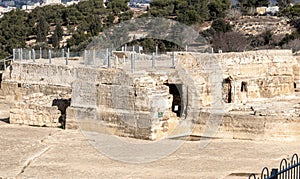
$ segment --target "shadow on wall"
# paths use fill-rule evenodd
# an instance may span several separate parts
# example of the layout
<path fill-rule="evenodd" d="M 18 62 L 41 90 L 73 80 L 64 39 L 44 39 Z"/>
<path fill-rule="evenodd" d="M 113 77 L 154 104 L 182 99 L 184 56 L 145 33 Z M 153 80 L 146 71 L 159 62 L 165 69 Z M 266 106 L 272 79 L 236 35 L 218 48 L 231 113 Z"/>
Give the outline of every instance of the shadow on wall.
<path fill-rule="evenodd" d="M 57 106 L 59 111 L 61 112 L 61 116 L 59 118 L 59 123 L 60 123 L 62 128 L 65 129 L 66 121 L 66 109 L 70 106 L 71 102 L 71 99 L 54 99 L 52 102 L 52 106 Z"/>
<path fill-rule="evenodd" d="M 9 118 L 3 118 L 1 119 L 0 117 L 0 122 L 4 122 L 9 124 L 10 123 Z"/>

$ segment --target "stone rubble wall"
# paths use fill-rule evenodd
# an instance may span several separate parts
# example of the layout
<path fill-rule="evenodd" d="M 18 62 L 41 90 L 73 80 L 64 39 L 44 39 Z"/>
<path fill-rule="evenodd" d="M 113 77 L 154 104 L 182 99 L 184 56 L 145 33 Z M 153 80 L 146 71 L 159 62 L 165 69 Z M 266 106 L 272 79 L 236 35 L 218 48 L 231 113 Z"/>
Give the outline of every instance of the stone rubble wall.
<path fill-rule="evenodd" d="M 37 126 L 48 127 L 61 127 L 62 124 L 60 123 L 59 119 L 61 115 L 61 112 L 59 111 L 57 106 L 51 106 L 52 102 L 52 98 L 53 99 L 58 97 L 50 96 L 46 96 L 42 93 L 35 93 L 29 96 L 24 96 L 23 101 L 19 101 L 15 103 L 11 106 L 10 115 L 10 123 L 15 124 L 21 124 Z"/>
<path fill-rule="evenodd" d="M 233 30 L 242 33 L 246 35 L 258 35 L 265 32 L 266 30 L 270 30 L 274 35 L 281 35 L 283 36 L 287 34 L 291 34 L 293 29 L 290 25 L 287 18 L 282 17 L 268 16 L 254 16 L 256 17 L 250 16 L 243 16 L 238 19 L 238 20 L 230 22 L 232 26 L 233 24 Z"/>

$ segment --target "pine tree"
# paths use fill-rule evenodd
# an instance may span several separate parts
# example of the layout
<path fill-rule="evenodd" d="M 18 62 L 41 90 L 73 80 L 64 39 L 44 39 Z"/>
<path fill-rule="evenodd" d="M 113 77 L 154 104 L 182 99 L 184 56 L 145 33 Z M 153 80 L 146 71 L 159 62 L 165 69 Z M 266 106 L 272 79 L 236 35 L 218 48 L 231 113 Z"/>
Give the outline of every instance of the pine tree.
<path fill-rule="evenodd" d="M 36 41 L 39 42 L 46 42 L 48 33 L 49 31 L 49 25 L 44 17 L 45 16 L 40 16 L 40 17 L 38 21 L 37 28 L 37 36 Z"/>
<path fill-rule="evenodd" d="M 63 30 L 60 23 L 57 23 L 56 27 L 55 28 L 54 32 L 51 38 L 53 47 L 56 48 L 58 48 L 60 44 L 61 39 L 62 41 L 63 34 Z"/>
<path fill-rule="evenodd" d="M 278 6 L 281 8 L 279 9 L 283 9 L 289 6 L 290 6 L 291 3 L 293 3 L 293 0 L 277 0 Z"/>

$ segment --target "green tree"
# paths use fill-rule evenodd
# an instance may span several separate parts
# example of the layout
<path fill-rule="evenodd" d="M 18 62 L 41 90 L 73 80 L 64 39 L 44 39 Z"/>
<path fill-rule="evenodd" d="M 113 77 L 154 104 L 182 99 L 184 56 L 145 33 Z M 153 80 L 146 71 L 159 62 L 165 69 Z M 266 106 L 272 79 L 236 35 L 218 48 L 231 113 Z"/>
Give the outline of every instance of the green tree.
<path fill-rule="evenodd" d="M 294 19 L 296 19 L 300 17 L 300 4 L 297 4 L 292 7 L 288 7 L 284 9 L 281 11 L 281 15 L 285 16 L 293 20 Z"/>
<path fill-rule="evenodd" d="M 232 26 L 223 19 L 217 19 L 213 21 L 211 28 L 217 32 L 230 32 L 232 30 Z"/>
<path fill-rule="evenodd" d="M 238 5 L 239 3 L 240 7 L 253 7 L 268 6 L 269 4 L 269 0 L 238 0 Z"/>
<path fill-rule="evenodd" d="M 200 23 L 204 20 L 208 20 L 209 18 L 209 12 L 208 7 L 209 1 L 207 0 L 187 0 L 189 1 L 183 0 L 153 0 L 150 5 L 150 9 L 148 13 L 153 16 L 156 17 L 162 17 L 175 19 L 183 23 L 187 24 L 191 24 Z"/>
<path fill-rule="evenodd" d="M 89 30 L 92 36 L 94 36 L 98 35 L 101 30 L 102 30 L 102 26 L 100 17 L 96 15 L 94 16 L 90 16 L 89 20 L 90 18 L 90 21 Z"/>
<path fill-rule="evenodd" d="M 281 10 L 286 8 L 290 6 L 291 3 L 293 3 L 293 0 L 277 0 L 278 6 L 279 6 Z"/>
<path fill-rule="evenodd" d="M 224 18 L 226 15 L 227 10 L 230 8 L 231 1 L 229 0 L 213 0 L 208 4 L 208 8 L 210 13 L 211 19 L 222 18 Z"/>
<path fill-rule="evenodd" d="M 240 7 L 242 12 L 246 14 L 249 13 L 251 13 L 249 12 L 257 7 L 266 6 L 270 5 L 269 4 L 269 0 L 238 0 L 238 4 Z"/>
<path fill-rule="evenodd" d="M 114 14 L 115 15 L 119 15 L 120 13 L 125 12 L 130 9 L 128 7 L 127 5 L 129 1 L 130 0 L 110 0 L 107 5 L 107 9 L 110 9 Z"/>
<path fill-rule="evenodd" d="M 59 48 L 60 42 L 62 40 L 63 34 L 63 30 L 60 23 L 57 23 L 57 24 L 54 31 L 52 36 L 51 38 L 53 47 L 55 48 Z"/>
<path fill-rule="evenodd" d="M 47 41 L 47 37 L 49 30 L 49 25 L 44 16 L 40 16 L 39 21 L 38 19 L 37 30 L 37 35 L 36 33 L 37 37 L 36 40 L 38 42 L 43 42 Z"/>

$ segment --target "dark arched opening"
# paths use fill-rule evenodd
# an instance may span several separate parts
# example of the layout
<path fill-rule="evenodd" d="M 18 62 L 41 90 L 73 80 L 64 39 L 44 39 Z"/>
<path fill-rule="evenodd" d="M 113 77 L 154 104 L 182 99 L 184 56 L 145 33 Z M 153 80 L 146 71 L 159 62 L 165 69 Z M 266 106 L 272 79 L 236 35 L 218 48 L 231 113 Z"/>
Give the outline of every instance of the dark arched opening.
<path fill-rule="evenodd" d="M 182 107 L 181 105 L 182 101 L 180 93 L 182 90 L 182 84 L 169 84 L 165 83 L 169 88 L 169 93 L 173 95 L 172 108 L 172 112 L 177 113 L 175 114 L 179 117 L 181 117 L 182 113 Z"/>
<path fill-rule="evenodd" d="M 232 98 L 232 89 L 231 78 L 229 77 L 225 79 L 224 79 L 222 84 L 223 90 L 223 99 L 225 103 L 232 103 L 233 99 Z"/>

